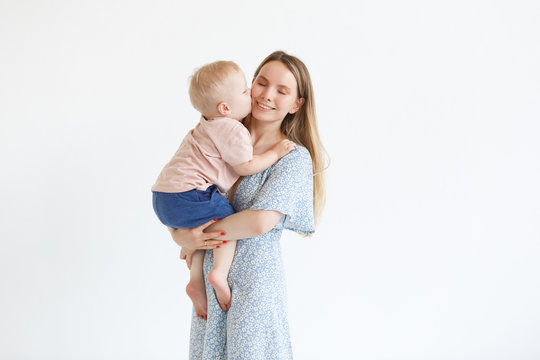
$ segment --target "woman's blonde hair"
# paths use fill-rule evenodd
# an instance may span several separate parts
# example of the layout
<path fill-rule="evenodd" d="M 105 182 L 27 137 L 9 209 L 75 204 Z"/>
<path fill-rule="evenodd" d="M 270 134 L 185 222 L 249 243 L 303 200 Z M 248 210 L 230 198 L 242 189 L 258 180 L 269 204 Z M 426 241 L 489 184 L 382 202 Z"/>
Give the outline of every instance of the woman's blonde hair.
<path fill-rule="evenodd" d="M 296 113 L 286 115 L 281 124 L 281 131 L 292 141 L 307 148 L 311 156 L 313 165 L 313 202 L 315 224 L 319 224 L 326 201 L 326 190 L 325 171 L 329 164 L 329 158 L 322 144 L 318 131 L 313 88 L 309 72 L 307 68 L 303 62 L 297 58 L 282 51 L 275 51 L 263 60 L 255 72 L 254 77 L 255 79 L 264 65 L 272 61 L 279 61 L 286 65 L 296 79 L 298 98 L 304 98 L 304 103 Z"/>

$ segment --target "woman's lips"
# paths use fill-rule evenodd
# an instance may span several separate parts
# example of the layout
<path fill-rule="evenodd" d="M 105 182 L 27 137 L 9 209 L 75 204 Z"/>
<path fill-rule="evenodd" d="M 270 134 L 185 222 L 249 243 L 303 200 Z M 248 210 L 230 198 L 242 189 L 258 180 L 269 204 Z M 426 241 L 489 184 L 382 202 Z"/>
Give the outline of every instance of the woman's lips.
<path fill-rule="evenodd" d="M 270 111 L 275 109 L 267 105 L 263 104 L 260 103 L 256 101 L 257 108 L 261 111 Z"/>

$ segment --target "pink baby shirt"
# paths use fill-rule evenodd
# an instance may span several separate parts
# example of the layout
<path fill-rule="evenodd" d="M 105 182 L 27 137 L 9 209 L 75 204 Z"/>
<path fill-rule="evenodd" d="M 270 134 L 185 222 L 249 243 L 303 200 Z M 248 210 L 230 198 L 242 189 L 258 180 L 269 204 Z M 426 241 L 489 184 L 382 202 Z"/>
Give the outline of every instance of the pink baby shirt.
<path fill-rule="evenodd" d="M 190 131 L 183 140 L 179 148 L 171 160 L 166 164 L 152 188 L 152 191 L 171 193 L 183 192 L 195 189 L 200 190 L 206 190 L 211 184 L 218 185 L 219 191 L 223 194 L 229 190 L 239 176 L 231 167 L 251 160 L 253 156 L 252 140 L 249 132 L 240 121 L 228 118 L 219 118 L 208 121 L 203 116 L 195 128 Z"/>

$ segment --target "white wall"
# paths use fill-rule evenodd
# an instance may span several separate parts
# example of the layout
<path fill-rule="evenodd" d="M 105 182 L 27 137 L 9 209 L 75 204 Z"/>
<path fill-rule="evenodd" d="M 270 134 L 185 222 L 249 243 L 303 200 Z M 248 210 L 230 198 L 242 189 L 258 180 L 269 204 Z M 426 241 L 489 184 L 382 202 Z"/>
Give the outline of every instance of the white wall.
<path fill-rule="evenodd" d="M 261 59 L 277 48 L 299 56 L 308 65 L 314 81 L 321 132 L 330 156 L 328 203 L 322 225 L 311 240 L 287 233 L 282 240 L 286 261 L 293 346 L 298 359 L 540 359 L 540 225 L 540 142 L 540 24 L 540 7 L 536 1 L 294 1 L 203 1 L 199 2 L 151 1 L 5 1 L 0 2 L 0 163 L 0 242 L 0 359 L 186 359 L 191 305 L 183 290 L 189 274 L 177 257 L 178 249 L 152 213 L 149 188 L 187 130 L 198 121 L 187 97 L 187 78 L 196 66 L 218 59 L 236 60 L 250 77 Z"/>

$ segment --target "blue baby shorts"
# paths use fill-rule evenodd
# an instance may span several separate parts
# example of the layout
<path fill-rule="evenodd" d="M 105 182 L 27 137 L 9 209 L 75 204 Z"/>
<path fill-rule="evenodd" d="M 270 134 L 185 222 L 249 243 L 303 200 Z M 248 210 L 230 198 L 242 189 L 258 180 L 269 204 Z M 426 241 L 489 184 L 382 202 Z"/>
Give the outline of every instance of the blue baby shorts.
<path fill-rule="evenodd" d="M 213 219 L 221 219 L 235 212 L 225 197 L 219 193 L 216 185 L 212 185 L 204 191 L 198 190 L 191 190 L 186 192 L 176 193 L 166 193 L 153 191 L 153 208 L 160 221 L 165 225 L 172 228 L 190 228 L 199 226 Z"/>

